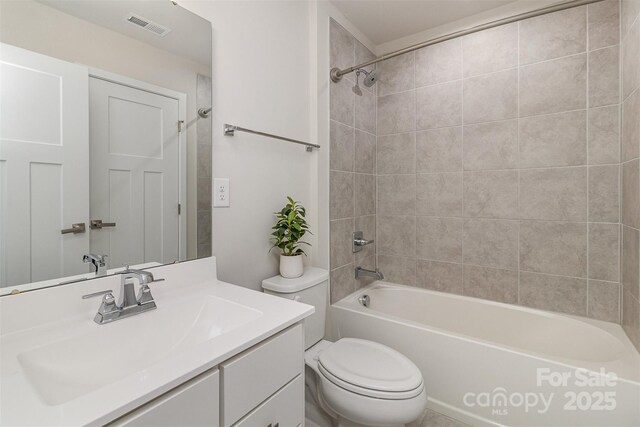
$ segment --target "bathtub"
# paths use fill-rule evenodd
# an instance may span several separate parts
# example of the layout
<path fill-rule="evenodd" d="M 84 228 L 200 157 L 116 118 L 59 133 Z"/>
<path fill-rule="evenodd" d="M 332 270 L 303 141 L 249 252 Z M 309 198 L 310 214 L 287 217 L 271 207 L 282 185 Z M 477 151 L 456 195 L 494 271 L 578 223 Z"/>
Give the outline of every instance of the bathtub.
<path fill-rule="evenodd" d="M 620 326 L 616 324 L 383 282 L 376 282 L 331 305 L 331 338 L 354 337 L 376 341 L 396 349 L 412 359 L 423 373 L 431 409 L 473 425 L 544 426 L 640 426 L 640 357 Z M 370 298 L 368 308 L 359 302 L 365 294 Z"/>

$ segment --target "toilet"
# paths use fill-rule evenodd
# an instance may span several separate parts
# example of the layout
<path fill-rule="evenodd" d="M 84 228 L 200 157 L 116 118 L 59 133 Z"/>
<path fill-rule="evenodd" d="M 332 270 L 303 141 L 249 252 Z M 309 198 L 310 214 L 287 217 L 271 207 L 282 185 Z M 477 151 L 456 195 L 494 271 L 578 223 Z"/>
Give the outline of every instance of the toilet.
<path fill-rule="evenodd" d="M 402 426 L 415 420 L 426 410 L 427 398 L 422 374 L 414 363 L 398 351 L 376 342 L 353 338 L 342 338 L 334 343 L 324 340 L 326 313 L 328 306 L 328 286 L 329 272 L 320 268 L 306 267 L 301 277 L 292 279 L 276 276 L 262 281 L 262 289 L 266 293 L 315 306 L 315 313 L 304 321 L 305 332 L 306 396 L 307 417 L 312 420 L 307 425 L 314 423 L 319 426 L 335 424 L 339 426 Z"/>

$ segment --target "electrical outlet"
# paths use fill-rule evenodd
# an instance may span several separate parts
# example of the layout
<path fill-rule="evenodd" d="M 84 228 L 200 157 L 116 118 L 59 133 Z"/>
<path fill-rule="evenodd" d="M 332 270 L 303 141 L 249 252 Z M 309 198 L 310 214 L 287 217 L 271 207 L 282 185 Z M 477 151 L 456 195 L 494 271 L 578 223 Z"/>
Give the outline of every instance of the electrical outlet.
<path fill-rule="evenodd" d="M 230 193 L 229 178 L 214 178 L 214 194 L 213 207 L 230 207 Z"/>

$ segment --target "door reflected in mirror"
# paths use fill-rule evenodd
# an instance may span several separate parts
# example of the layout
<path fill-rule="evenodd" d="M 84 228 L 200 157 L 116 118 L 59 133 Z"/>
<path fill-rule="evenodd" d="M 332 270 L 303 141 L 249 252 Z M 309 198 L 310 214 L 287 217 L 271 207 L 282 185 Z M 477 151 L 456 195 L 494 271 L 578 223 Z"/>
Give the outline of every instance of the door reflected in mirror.
<path fill-rule="evenodd" d="M 197 115 L 199 108 L 211 108 L 211 23 L 165 0 L 91 0 L 3 0 L 0 4 L 0 252 L 0 295 L 93 278 L 132 265 L 153 266 L 211 255 L 211 118 Z"/>

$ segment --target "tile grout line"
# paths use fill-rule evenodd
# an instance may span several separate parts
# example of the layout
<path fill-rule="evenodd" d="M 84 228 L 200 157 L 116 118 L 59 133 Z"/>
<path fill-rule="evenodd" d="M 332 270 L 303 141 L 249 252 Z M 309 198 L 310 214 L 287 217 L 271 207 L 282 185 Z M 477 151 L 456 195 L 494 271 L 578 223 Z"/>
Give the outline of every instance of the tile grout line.
<path fill-rule="evenodd" d="M 591 75 L 589 66 L 591 55 L 589 43 L 589 6 L 587 5 L 585 14 L 586 42 L 585 42 L 587 54 L 586 61 L 586 86 L 585 99 L 587 112 L 585 125 L 586 139 L 586 151 L 587 165 L 590 165 L 589 150 L 589 125 L 588 127 L 589 117 L 588 113 L 590 105 L 590 98 L 589 83 Z M 587 249 L 586 272 L 587 279 L 586 298 L 586 317 L 589 317 L 590 307 L 589 301 L 590 283 L 590 247 L 591 227 L 589 222 L 590 220 L 590 193 L 589 189 L 590 185 L 589 173 L 591 168 L 587 167 L 586 172 L 587 203 L 586 207 L 587 211 Z"/>
<path fill-rule="evenodd" d="M 521 206 L 521 196 L 520 192 L 521 174 L 521 170 L 520 137 L 520 74 L 521 70 L 520 63 L 520 25 L 521 21 L 518 20 L 516 32 L 516 43 L 517 67 L 518 71 L 517 76 L 517 100 L 516 139 L 518 155 L 517 160 L 517 164 L 518 184 L 517 188 L 518 216 L 520 216 Z M 521 225 L 518 221 L 517 248 L 517 287 L 516 301 L 518 305 L 521 305 L 521 284 L 520 275 L 521 271 L 520 267 L 521 249 L 520 241 L 521 229 Z"/>

